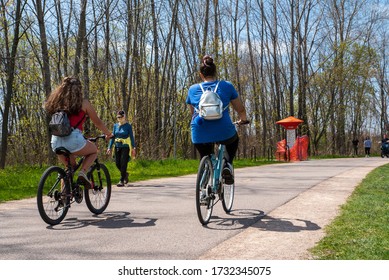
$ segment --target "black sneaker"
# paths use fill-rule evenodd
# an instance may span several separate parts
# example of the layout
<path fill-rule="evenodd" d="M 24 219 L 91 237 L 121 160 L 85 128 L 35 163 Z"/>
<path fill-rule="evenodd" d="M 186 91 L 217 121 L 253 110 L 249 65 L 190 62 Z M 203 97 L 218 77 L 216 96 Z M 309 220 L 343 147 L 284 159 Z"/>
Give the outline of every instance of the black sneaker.
<path fill-rule="evenodd" d="M 124 185 L 125 184 L 121 181 L 119 181 L 119 184 L 118 182 L 117 187 L 123 187 Z"/>
<path fill-rule="evenodd" d="M 129 180 L 129 174 L 127 171 L 126 174 L 124 181 L 124 184 L 127 184 Z"/>
<path fill-rule="evenodd" d="M 222 178 L 224 178 L 225 185 L 226 184 L 230 185 L 234 184 L 234 177 L 230 169 L 231 168 L 225 167 L 222 172 Z"/>

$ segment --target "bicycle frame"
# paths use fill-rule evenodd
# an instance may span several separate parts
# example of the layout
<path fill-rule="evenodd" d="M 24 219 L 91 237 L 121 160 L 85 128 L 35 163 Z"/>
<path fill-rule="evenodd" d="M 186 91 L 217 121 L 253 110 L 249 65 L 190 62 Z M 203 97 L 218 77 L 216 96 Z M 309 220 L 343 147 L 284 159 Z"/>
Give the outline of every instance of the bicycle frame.
<path fill-rule="evenodd" d="M 213 175 L 214 173 L 212 184 L 212 189 L 215 194 L 218 190 L 221 176 L 223 160 L 225 149 L 225 145 L 221 144 L 218 144 L 217 158 L 215 154 L 213 154 L 211 155 L 211 159 L 214 171 Z"/>

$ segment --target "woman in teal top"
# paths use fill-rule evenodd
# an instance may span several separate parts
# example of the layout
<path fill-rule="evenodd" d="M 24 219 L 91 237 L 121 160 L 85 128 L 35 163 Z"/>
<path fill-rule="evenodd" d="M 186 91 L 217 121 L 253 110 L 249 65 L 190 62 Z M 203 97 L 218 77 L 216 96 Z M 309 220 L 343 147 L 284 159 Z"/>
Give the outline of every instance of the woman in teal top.
<path fill-rule="evenodd" d="M 124 110 L 120 110 L 117 114 L 118 123 L 114 123 L 113 132 L 112 132 L 114 137 L 110 140 L 108 145 L 107 154 L 111 154 L 111 148 L 115 142 L 115 162 L 117 167 L 120 171 L 121 175 L 120 180 L 117 186 L 121 187 L 128 183 L 128 178 L 129 174 L 127 171 L 127 166 L 130 159 L 130 147 L 132 152 L 132 157 L 135 157 L 136 151 L 136 147 L 132 127 L 127 121 Z"/>
<path fill-rule="evenodd" d="M 214 147 L 214 143 L 218 142 L 226 145 L 228 156 L 227 160 L 231 165 L 238 147 L 239 139 L 235 127 L 230 118 L 228 108 L 224 110 L 222 118 L 217 120 L 200 120 L 195 108 L 198 108 L 200 99 L 203 92 L 199 84 L 194 84 L 189 89 L 186 103 L 190 105 L 190 109 L 192 114 L 191 131 L 192 141 L 199 152 L 201 158 L 212 153 Z M 238 114 L 240 119 L 237 124 L 247 124 L 248 122 L 245 109 L 232 83 L 225 81 L 220 81 L 216 92 L 220 97 L 223 103 L 223 108 L 226 108 L 231 103 L 232 107 Z M 202 60 L 200 67 L 200 76 L 203 81 L 203 88 L 211 88 L 214 90 L 218 82 L 216 78 L 216 67 L 212 57 L 207 55 Z M 233 179 L 232 174 L 224 174 L 230 170 L 223 170 L 223 175 L 227 183 L 233 183 Z"/>

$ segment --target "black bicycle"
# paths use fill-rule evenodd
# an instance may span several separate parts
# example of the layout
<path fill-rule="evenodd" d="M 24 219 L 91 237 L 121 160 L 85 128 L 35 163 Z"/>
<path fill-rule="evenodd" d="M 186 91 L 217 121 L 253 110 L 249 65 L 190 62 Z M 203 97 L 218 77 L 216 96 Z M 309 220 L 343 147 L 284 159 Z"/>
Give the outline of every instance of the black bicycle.
<path fill-rule="evenodd" d="M 75 173 L 82 164 L 84 157 L 81 157 L 74 170 L 70 163 L 70 152 L 66 149 L 60 146 L 55 152 L 60 155 L 64 155 L 67 159 L 68 165 L 64 168 L 56 166 L 52 166 L 45 170 L 39 182 L 37 197 L 37 204 L 40 216 L 47 224 L 54 225 L 59 224 L 65 217 L 72 203 L 82 203 L 84 196 L 87 207 L 93 214 L 102 214 L 107 207 L 109 203 L 111 195 L 111 180 L 109 172 L 106 166 L 98 161 L 98 157 L 88 171 L 87 176 L 91 182 L 91 186 L 84 189 L 77 181 L 73 179 Z M 104 134 L 94 138 L 88 138 L 89 141 L 96 143 L 98 139 L 105 139 Z"/>

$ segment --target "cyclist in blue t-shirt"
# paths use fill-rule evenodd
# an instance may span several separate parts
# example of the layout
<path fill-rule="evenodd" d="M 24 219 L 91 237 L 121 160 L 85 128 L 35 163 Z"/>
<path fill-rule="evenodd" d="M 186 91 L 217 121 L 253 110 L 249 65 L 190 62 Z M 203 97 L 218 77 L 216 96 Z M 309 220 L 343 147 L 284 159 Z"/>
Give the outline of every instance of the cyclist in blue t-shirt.
<path fill-rule="evenodd" d="M 232 122 L 230 117 L 228 108 L 224 110 L 222 118 L 217 120 L 203 120 L 199 121 L 198 114 L 195 109 L 198 105 L 203 92 L 199 84 L 194 84 L 189 89 L 186 103 L 190 105 L 192 115 L 191 128 L 192 141 L 200 154 L 201 158 L 214 152 L 214 142 L 225 144 L 228 155 L 227 162 L 232 164 L 235 155 L 238 148 L 239 138 L 235 126 Z M 228 106 L 231 102 L 233 109 L 238 113 L 239 119 L 238 124 L 243 124 L 248 123 L 245 109 L 232 83 L 225 81 L 220 81 L 217 91 L 223 103 L 223 107 Z M 206 88 L 210 87 L 214 89 L 219 81 L 216 78 L 216 66 L 211 56 L 208 55 L 203 57 L 200 67 L 200 76 L 203 81 L 202 86 Z M 223 176 L 227 183 L 233 183 L 233 175 L 228 173 L 227 169 L 223 171 Z"/>

